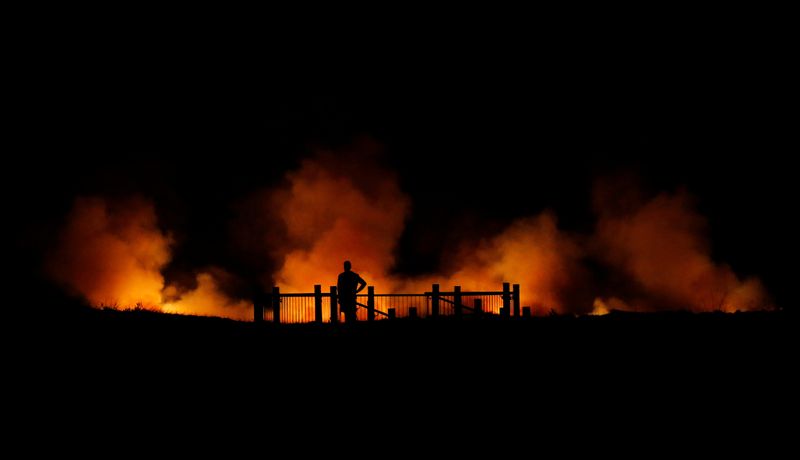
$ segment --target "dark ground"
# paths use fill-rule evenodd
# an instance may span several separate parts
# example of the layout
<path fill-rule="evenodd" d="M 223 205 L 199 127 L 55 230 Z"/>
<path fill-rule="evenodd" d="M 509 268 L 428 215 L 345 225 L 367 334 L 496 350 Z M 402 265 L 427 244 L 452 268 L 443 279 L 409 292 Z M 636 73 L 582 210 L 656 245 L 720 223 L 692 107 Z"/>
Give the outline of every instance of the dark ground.
<path fill-rule="evenodd" d="M 353 327 L 322 325 L 258 325 L 222 319 L 159 314 L 145 311 L 101 311 L 74 305 L 5 326 L 21 336 L 7 379 L 20 385 L 20 391 L 6 390 L 24 409 L 18 420 L 38 428 L 44 416 L 50 425 L 69 427 L 77 416 L 86 421 L 78 428 L 115 435 L 136 446 L 175 432 L 207 433 L 211 443 L 223 436 L 242 437 L 253 432 L 252 442 L 290 443 L 297 448 L 327 451 L 330 445 L 364 447 L 366 442 L 413 455 L 428 437 L 449 451 L 480 447 L 493 456 L 520 442 L 529 449 L 547 442 L 570 451 L 570 445 L 556 440 L 586 432 L 615 449 L 673 450 L 699 442 L 715 448 L 717 435 L 735 438 L 741 433 L 763 453 L 790 443 L 797 398 L 797 319 L 792 313 L 694 314 L 685 313 L 639 314 L 614 313 L 601 317 L 548 317 L 514 320 L 403 320 L 360 323 Z"/>
<path fill-rule="evenodd" d="M 489 317 L 479 320 L 453 318 L 364 322 L 352 326 L 323 324 L 283 325 L 244 323 L 225 319 L 161 314 L 144 311 L 93 310 L 76 307 L 72 313 L 52 316 L 35 326 L 37 344 L 44 366 L 82 379 L 82 369 L 90 375 L 101 374 L 108 385 L 136 386 L 135 380 L 185 379 L 222 376 L 233 382 L 239 379 L 302 389 L 311 384 L 321 396 L 341 385 L 333 376 L 364 389 L 374 385 L 373 397 L 402 393 L 420 397 L 447 390 L 449 382 L 466 395 L 533 396 L 537 391 L 571 388 L 580 393 L 620 389 L 743 390 L 749 386 L 779 388 L 786 384 L 796 364 L 797 334 L 795 315 L 783 312 L 721 313 L 694 314 L 683 312 L 641 314 L 616 312 L 602 317 L 554 316 L 512 320 Z M 518 389 L 503 387 L 505 381 Z"/>

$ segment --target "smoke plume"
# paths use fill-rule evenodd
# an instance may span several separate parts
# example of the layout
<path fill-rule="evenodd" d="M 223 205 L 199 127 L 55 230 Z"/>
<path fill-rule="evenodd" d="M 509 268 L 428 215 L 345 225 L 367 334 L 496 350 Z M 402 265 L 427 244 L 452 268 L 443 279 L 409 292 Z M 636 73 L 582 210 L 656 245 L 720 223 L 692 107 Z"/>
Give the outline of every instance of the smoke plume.
<path fill-rule="evenodd" d="M 102 198 L 78 198 L 59 237 L 58 247 L 48 263 L 48 270 L 55 280 L 63 284 L 74 293 L 82 295 L 93 305 L 122 306 L 133 306 L 138 304 L 152 308 L 160 306 L 164 280 L 161 271 L 170 259 L 171 238 L 158 228 L 156 214 L 152 205 L 138 198 L 124 200 L 111 203 Z"/>
<path fill-rule="evenodd" d="M 457 284 L 466 290 L 496 290 L 504 280 L 521 284 L 523 304 L 534 307 L 534 312 L 603 313 L 612 309 L 646 311 L 666 309 L 686 309 L 696 311 L 764 309 L 766 296 L 758 279 L 739 279 L 730 267 L 711 260 L 705 219 L 694 210 L 688 193 L 663 194 L 647 201 L 643 191 L 628 181 L 605 181 L 595 189 L 594 198 L 598 219 L 594 235 L 574 235 L 558 229 L 556 214 L 546 211 L 537 216 L 519 218 L 497 234 L 462 241 L 458 252 L 444 255 L 439 272 L 417 276 L 405 276 L 394 273 L 395 250 L 410 209 L 410 199 L 401 191 L 394 173 L 379 164 L 379 156 L 368 148 L 337 154 L 327 151 L 304 161 L 298 170 L 287 173 L 285 185 L 262 194 L 258 202 L 264 217 L 283 229 L 263 236 L 276 267 L 263 282 L 274 283 L 289 292 L 310 292 L 313 283 L 333 283 L 343 260 L 352 259 L 355 269 L 380 292 L 424 292 L 437 282 L 445 289 Z M 597 282 L 590 268 L 600 263 L 610 272 L 603 277 L 610 285 L 596 293 Z"/>
<path fill-rule="evenodd" d="M 696 210 L 688 192 L 665 193 L 649 198 L 628 180 L 599 181 L 593 193 L 597 222 L 593 235 L 579 235 L 561 230 L 552 211 L 517 219 L 495 234 L 486 234 L 475 228 L 471 237 L 451 245 L 460 249 L 444 256 L 437 272 L 413 276 L 395 273 L 396 250 L 411 210 L 411 200 L 401 189 L 396 174 L 383 163 L 379 147 L 366 141 L 345 151 L 317 153 L 286 174 L 282 184 L 260 191 L 238 205 L 239 218 L 232 223 L 233 239 L 242 257 L 259 276 L 264 289 L 276 284 L 285 292 L 311 292 L 314 284 L 333 285 L 345 259 L 353 261 L 353 268 L 381 293 L 424 292 L 437 282 L 445 291 L 458 284 L 465 290 L 498 290 L 502 282 L 520 283 L 523 305 L 534 306 L 534 312 L 604 313 L 612 309 L 646 311 L 685 309 L 696 311 L 737 311 L 768 307 L 768 299 L 758 278 L 741 279 L 729 266 L 713 261 L 707 237 L 707 222 Z M 174 241 L 159 225 L 154 205 L 140 198 L 109 200 L 95 197 L 77 199 L 46 266 L 53 279 L 96 306 L 143 307 L 167 312 L 222 316 L 244 320 L 251 317 L 251 302 L 227 296 L 236 276 L 219 267 L 199 267 L 187 275 L 195 281 L 190 287 L 164 281 Z"/>
<path fill-rule="evenodd" d="M 405 220 L 410 210 L 410 201 L 400 188 L 395 174 L 381 165 L 374 147 L 367 146 L 355 151 L 337 154 L 325 152 L 303 162 L 298 170 L 288 173 L 285 185 L 264 195 L 271 207 L 266 218 L 279 219 L 283 229 L 282 235 L 269 241 L 270 254 L 277 258 L 277 270 L 269 278 L 288 291 L 309 292 L 315 283 L 325 283 L 342 271 L 342 262 L 350 258 L 361 275 L 378 289 L 391 292 L 399 281 L 390 275 L 395 259 L 395 249 L 404 227 Z"/>
<path fill-rule="evenodd" d="M 611 308 L 643 310 L 672 309 L 687 309 L 695 311 L 730 311 L 766 308 L 766 296 L 760 281 L 754 278 L 740 279 L 728 265 L 715 263 L 711 257 L 710 245 L 707 239 L 707 221 L 695 209 L 690 196 L 685 190 L 672 194 L 663 193 L 648 201 L 642 201 L 638 192 L 629 187 L 600 182 L 595 193 L 595 204 L 598 214 L 597 230 L 594 239 L 596 253 L 610 268 L 629 278 L 627 285 L 639 291 L 626 300 L 619 299 L 600 300 L 595 304 L 601 311 L 611 304 Z"/>
<path fill-rule="evenodd" d="M 588 280 L 586 272 L 581 266 L 583 251 L 576 238 L 558 229 L 556 216 L 551 212 L 545 212 L 537 216 L 518 219 L 498 234 L 481 240 L 477 243 L 464 243 L 451 264 L 450 269 L 422 280 L 410 280 L 406 283 L 419 288 L 434 282 L 439 282 L 446 286 L 460 285 L 464 290 L 497 290 L 503 282 L 519 283 L 521 287 L 521 300 L 524 305 L 530 306 L 537 312 L 553 310 L 583 312 L 587 311 L 586 291 L 574 289 Z"/>
<path fill-rule="evenodd" d="M 499 234 L 461 243 L 458 254 L 449 254 L 438 273 L 410 277 L 394 273 L 395 250 L 411 207 L 409 198 L 401 191 L 396 175 L 380 164 L 380 156 L 370 144 L 345 153 L 323 152 L 302 162 L 299 169 L 287 174 L 285 183 L 277 189 L 262 193 L 248 203 L 251 208 L 261 210 L 261 219 L 253 219 L 257 212 L 247 212 L 251 227 L 261 229 L 261 238 L 239 231 L 241 240 L 247 242 L 260 241 L 264 248 L 262 254 L 273 256 L 277 269 L 264 279 L 265 284 L 274 283 L 287 292 L 310 292 L 314 283 L 333 284 L 344 260 L 352 260 L 356 271 L 380 292 L 423 292 L 429 290 L 432 283 L 440 283 L 443 289 L 458 285 L 467 290 L 497 290 L 504 281 L 521 283 L 524 304 L 548 310 L 591 310 L 591 296 L 581 300 L 582 295 L 573 289 L 586 274 L 579 264 L 583 251 L 574 239 L 558 230 L 555 215 L 549 212 L 516 221 Z M 282 232 L 275 232 L 266 221 L 282 227 Z"/>
<path fill-rule="evenodd" d="M 226 271 L 217 268 L 213 268 L 196 275 L 196 288 L 184 291 L 179 290 L 175 285 L 171 285 L 166 288 L 163 294 L 166 301 L 161 305 L 164 312 L 210 316 L 219 316 L 243 320 L 252 318 L 252 303 L 244 300 L 231 298 L 224 293 L 221 286 L 230 276 Z"/>
<path fill-rule="evenodd" d="M 140 198 L 109 200 L 97 197 L 77 199 L 59 236 L 57 247 L 46 263 L 46 268 L 51 277 L 72 292 L 85 298 L 90 305 L 123 308 L 137 307 L 168 312 L 223 316 L 241 319 L 248 317 L 248 303 L 230 299 L 219 288 L 219 281 L 227 276 L 220 269 L 196 274 L 197 288 L 184 290 L 175 285 L 166 286 L 162 271 L 170 261 L 173 242 L 169 235 L 158 228 L 157 216 L 153 205 Z"/>

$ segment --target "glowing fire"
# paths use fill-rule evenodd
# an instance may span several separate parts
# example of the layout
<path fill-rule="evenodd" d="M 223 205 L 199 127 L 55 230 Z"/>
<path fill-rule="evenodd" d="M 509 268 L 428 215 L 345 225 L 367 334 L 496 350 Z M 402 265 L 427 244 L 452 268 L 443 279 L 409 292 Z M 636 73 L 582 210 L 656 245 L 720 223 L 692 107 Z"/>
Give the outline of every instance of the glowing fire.
<path fill-rule="evenodd" d="M 333 285 L 345 259 L 353 260 L 354 268 L 379 292 L 425 292 L 436 282 L 445 290 L 456 284 L 467 290 L 497 290 L 503 281 L 521 284 L 522 304 L 533 306 L 535 312 L 551 311 L 602 314 L 614 309 L 644 311 L 677 308 L 699 311 L 734 311 L 767 307 L 765 291 L 757 279 L 740 279 L 728 266 L 713 262 L 705 237 L 706 221 L 694 209 L 688 193 L 662 194 L 650 200 L 636 198 L 636 188 L 600 183 L 595 190 L 596 230 L 592 235 L 571 235 L 559 229 L 556 216 L 550 212 L 517 220 L 500 233 L 462 244 L 459 253 L 450 255 L 439 273 L 412 277 L 393 274 L 394 252 L 413 204 L 401 190 L 395 174 L 381 165 L 369 147 L 355 152 L 322 153 L 303 162 L 298 170 L 288 173 L 283 185 L 261 192 L 248 205 L 255 218 L 246 221 L 236 239 L 245 251 L 276 262 L 276 272 L 263 274 L 263 286 L 279 285 L 284 292 L 311 292 L 313 284 Z M 168 312 L 214 315 L 242 319 L 251 318 L 250 301 L 232 298 L 224 293 L 226 275 L 223 270 L 205 268 L 195 273 L 196 287 L 189 290 L 166 284 L 162 272 L 171 260 L 172 238 L 159 227 L 153 204 L 141 199 L 112 201 L 96 198 L 78 198 L 46 267 L 54 279 L 95 305 L 142 306 Z M 596 287 L 586 260 L 601 264 L 617 281 L 616 285 Z"/>
<path fill-rule="evenodd" d="M 49 260 L 47 269 L 55 279 L 86 298 L 92 305 L 128 308 L 136 306 L 161 311 L 223 316 L 241 319 L 249 318 L 247 302 L 230 299 L 220 291 L 212 274 L 203 272 L 197 275 L 198 286 L 195 290 L 183 292 L 175 286 L 166 286 L 161 270 L 167 265 L 171 256 L 172 239 L 158 228 L 156 215 L 152 204 L 138 198 L 114 202 L 96 198 L 83 198 L 77 200 L 61 235 L 58 249 Z M 175 299 L 168 303 L 164 299 Z"/>
<path fill-rule="evenodd" d="M 290 292 L 307 292 L 313 283 L 334 279 L 342 269 L 342 261 L 352 259 L 363 277 L 383 291 L 393 291 L 399 282 L 389 274 L 394 262 L 394 251 L 410 208 L 410 202 L 400 189 L 394 174 L 363 158 L 359 162 L 354 158 L 338 158 L 331 155 L 323 155 L 314 161 L 305 161 L 299 171 L 288 174 L 288 187 L 272 193 L 272 202 L 286 227 L 285 239 L 273 241 L 274 253 L 281 253 L 283 264 L 274 276 L 276 283 Z M 369 180 L 378 176 L 381 180 Z"/>
<path fill-rule="evenodd" d="M 695 311 L 723 311 L 750 310 L 765 307 L 766 296 L 760 282 L 756 279 L 740 280 L 728 265 L 715 264 L 711 259 L 709 245 L 705 238 L 706 220 L 693 209 L 690 196 L 684 191 L 673 194 L 661 194 L 648 201 L 627 203 L 623 206 L 607 202 L 617 197 L 609 194 L 602 182 L 595 194 L 603 197 L 596 200 L 599 218 L 594 244 L 599 257 L 615 270 L 629 277 L 644 292 L 628 302 L 613 298 L 602 302 L 618 309 L 633 310 L 649 310 L 661 308 L 685 308 Z M 625 197 L 636 196 L 632 193 L 625 193 Z"/>
<path fill-rule="evenodd" d="M 291 292 L 309 292 L 313 284 L 335 279 L 344 259 L 354 260 L 354 268 L 380 292 L 425 292 L 434 282 L 446 287 L 460 285 L 466 290 L 496 290 L 504 280 L 521 284 L 522 304 L 533 306 L 536 313 L 549 311 L 603 314 L 613 309 L 643 311 L 663 309 L 688 309 L 694 311 L 732 311 L 767 307 L 765 293 L 758 279 L 740 280 L 728 266 L 714 263 L 704 239 L 706 220 L 694 210 L 686 193 L 662 194 L 651 200 L 633 201 L 639 195 L 634 183 L 617 180 L 614 188 L 600 183 L 595 191 L 598 224 L 596 232 L 591 236 L 570 235 L 560 230 L 553 212 L 519 219 L 498 234 L 463 246 L 439 273 L 413 278 L 392 274 L 393 254 L 410 207 L 408 198 L 401 191 L 393 173 L 381 167 L 370 155 L 338 156 L 328 153 L 304 162 L 299 170 L 288 174 L 288 185 L 265 195 L 264 201 L 281 216 L 287 230 L 283 238 L 272 238 L 268 253 L 282 262 L 278 271 L 267 278 Z M 607 297 L 592 292 L 591 274 L 585 265 L 586 259 L 598 260 L 610 271 L 618 274 L 629 286 Z"/>

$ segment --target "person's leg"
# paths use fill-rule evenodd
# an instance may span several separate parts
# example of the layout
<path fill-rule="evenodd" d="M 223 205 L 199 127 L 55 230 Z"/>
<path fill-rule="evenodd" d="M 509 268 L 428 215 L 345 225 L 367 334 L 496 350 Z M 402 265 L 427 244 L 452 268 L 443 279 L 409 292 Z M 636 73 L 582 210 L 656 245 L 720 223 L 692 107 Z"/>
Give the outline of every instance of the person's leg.
<path fill-rule="evenodd" d="M 357 320 L 355 304 L 350 304 L 352 305 L 348 305 L 348 309 L 345 313 L 345 318 L 347 323 L 355 323 Z"/>

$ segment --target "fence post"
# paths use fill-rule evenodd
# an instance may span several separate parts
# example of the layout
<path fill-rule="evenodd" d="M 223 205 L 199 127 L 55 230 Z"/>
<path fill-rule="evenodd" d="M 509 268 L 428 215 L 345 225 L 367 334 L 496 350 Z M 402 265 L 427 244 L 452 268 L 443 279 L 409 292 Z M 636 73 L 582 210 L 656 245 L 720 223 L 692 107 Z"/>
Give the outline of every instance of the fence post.
<path fill-rule="evenodd" d="M 482 299 L 478 298 L 474 298 L 476 299 L 473 299 L 473 303 L 474 313 L 479 316 L 482 312 Z"/>
<path fill-rule="evenodd" d="M 330 286 L 330 314 L 331 320 L 330 318 L 331 323 L 338 323 L 338 313 L 337 305 L 338 301 L 337 296 L 337 286 Z"/>
<path fill-rule="evenodd" d="M 391 319 L 396 319 L 396 309 L 394 308 L 390 308 L 387 310 L 388 318 Z"/>
<path fill-rule="evenodd" d="M 322 323 L 322 302 L 321 285 L 314 285 L 314 291 L 315 313 L 315 323 Z"/>
<path fill-rule="evenodd" d="M 374 290 L 374 286 L 368 286 L 368 294 L 367 305 L 368 309 L 367 314 L 368 321 L 375 321 L 375 303 Z"/>
<path fill-rule="evenodd" d="M 432 286 L 431 309 L 431 313 L 432 317 L 439 317 L 440 285 L 438 284 L 433 284 Z"/>
<path fill-rule="evenodd" d="M 462 303 L 461 286 L 454 286 L 454 312 L 455 316 L 460 318 L 462 315 Z"/>
<path fill-rule="evenodd" d="M 515 318 L 520 316 L 520 284 L 513 284 L 513 292 L 512 297 L 513 295 L 514 314 Z"/>
<path fill-rule="evenodd" d="M 273 322 L 279 325 L 280 321 L 280 292 L 279 287 L 273 287 L 272 292 L 272 300 L 273 318 Z"/>
<path fill-rule="evenodd" d="M 501 316 L 507 317 L 510 316 L 511 308 L 511 300 L 510 283 L 504 281 L 503 285 L 502 304 L 503 304 L 501 312 Z"/>

